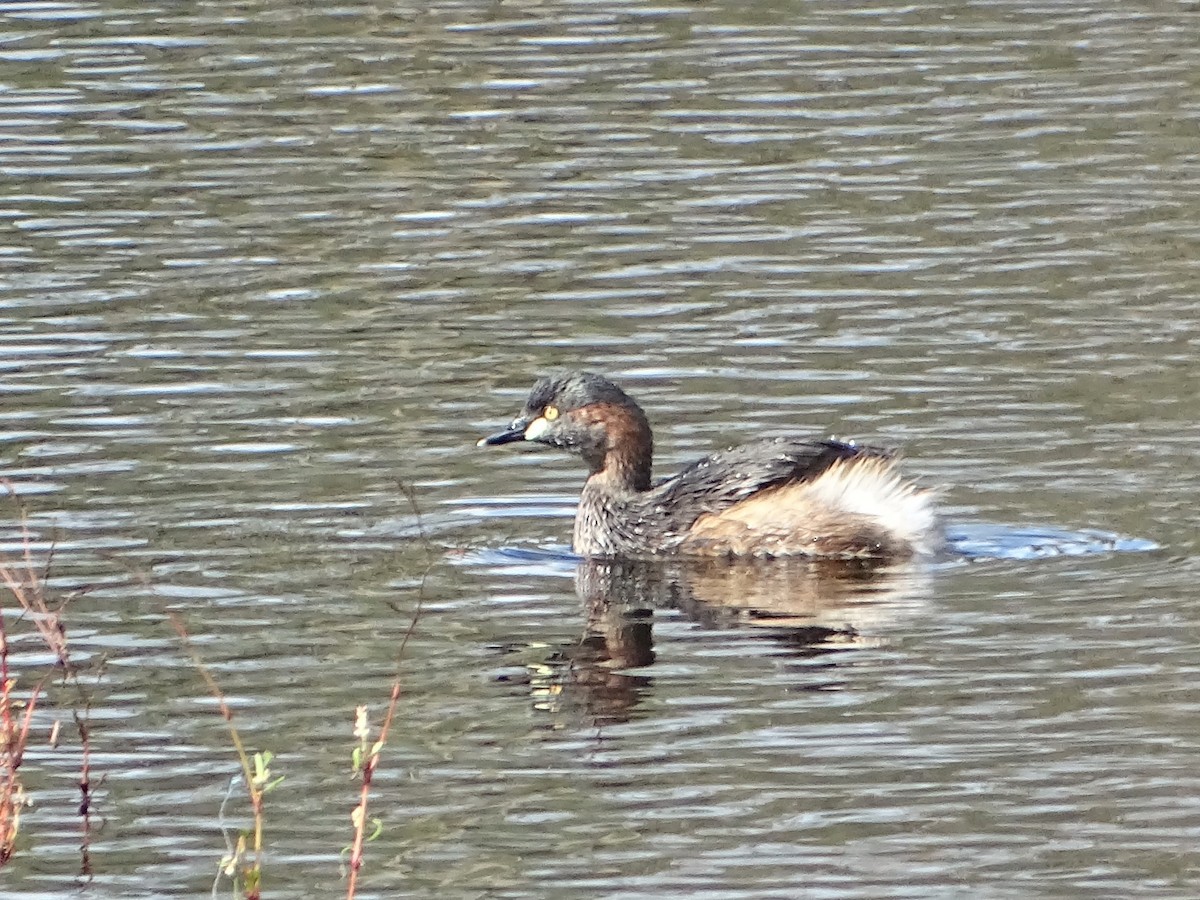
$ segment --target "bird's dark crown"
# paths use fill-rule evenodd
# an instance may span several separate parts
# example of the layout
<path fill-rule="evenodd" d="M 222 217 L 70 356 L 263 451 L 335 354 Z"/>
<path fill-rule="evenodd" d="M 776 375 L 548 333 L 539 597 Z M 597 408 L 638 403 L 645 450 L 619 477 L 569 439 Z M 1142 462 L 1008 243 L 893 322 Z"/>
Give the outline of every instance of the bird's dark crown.
<path fill-rule="evenodd" d="M 554 406 L 564 413 L 597 403 L 612 403 L 624 406 L 636 406 L 633 400 L 616 385 L 602 376 L 589 372 L 563 371 L 541 377 L 532 389 L 525 408 L 533 412 L 539 412 L 547 406 Z"/>

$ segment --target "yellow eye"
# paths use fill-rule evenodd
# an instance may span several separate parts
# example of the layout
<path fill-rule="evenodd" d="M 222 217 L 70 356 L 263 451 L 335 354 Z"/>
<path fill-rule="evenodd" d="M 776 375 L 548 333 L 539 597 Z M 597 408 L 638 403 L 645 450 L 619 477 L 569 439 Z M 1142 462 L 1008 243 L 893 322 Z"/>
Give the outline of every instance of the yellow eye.
<path fill-rule="evenodd" d="M 559 414 L 558 408 L 552 405 L 544 407 L 542 415 L 547 421 L 553 421 L 558 418 Z"/>

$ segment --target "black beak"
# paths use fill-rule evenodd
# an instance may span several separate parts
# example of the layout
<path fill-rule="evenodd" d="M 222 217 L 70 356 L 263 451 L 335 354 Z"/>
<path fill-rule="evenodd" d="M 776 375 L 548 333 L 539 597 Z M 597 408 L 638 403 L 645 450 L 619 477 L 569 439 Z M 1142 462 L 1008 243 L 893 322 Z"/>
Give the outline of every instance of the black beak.
<path fill-rule="evenodd" d="M 518 417 L 511 424 L 508 429 L 482 439 L 477 442 L 478 447 L 501 445 L 524 440 L 524 434 L 529 423 L 523 418 Z"/>

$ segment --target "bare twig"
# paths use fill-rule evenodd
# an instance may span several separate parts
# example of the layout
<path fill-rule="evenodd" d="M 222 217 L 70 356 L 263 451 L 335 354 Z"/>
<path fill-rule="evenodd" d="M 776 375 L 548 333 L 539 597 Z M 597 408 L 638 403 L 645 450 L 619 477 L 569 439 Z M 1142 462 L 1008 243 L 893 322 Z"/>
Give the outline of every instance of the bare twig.
<path fill-rule="evenodd" d="M 347 900 L 354 900 L 359 872 L 363 864 L 365 843 L 369 840 L 366 831 L 368 803 L 373 778 L 395 717 L 402 690 L 402 679 L 398 671 L 393 681 L 388 705 L 375 742 L 370 742 L 370 728 L 365 705 L 357 707 L 354 733 L 359 742 L 352 757 L 354 770 L 361 780 L 358 804 L 351 813 L 351 820 L 354 827 L 353 841 L 349 849 Z M 427 566 L 418 591 L 416 606 L 397 652 L 397 668 L 403 659 L 408 642 L 414 633 L 419 620 L 424 599 L 425 581 L 433 564 L 434 549 L 424 528 L 414 486 L 407 482 L 399 481 L 399 487 L 412 509 L 426 557 Z"/>
<path fill-rule="evenodd" d="M 352 811 L 351 819 L 355 829 L 350 853 L 347 900 L 354 900 L 358 873 L 362 866 L 366 832 L 367 810 L 372 780 L 396 712 L 402 689 L 401 679 L 398 675 L 393 682 L 388 706 L 377 739 L 368 749 L 369 729 L 366 706 L 360 706 L 356 711 L 356 722 L 355 733 L 361 742 L 354 756 L 355 768 L 361 778 L 359 805 Z M 414 630 L 420 610 L 420 599 L 397 656 L 402 657 L 405 645 Z"/>
<path fill-rule="evenodd" d="M 91 879 L 93 875 L 90 848 L 92 829 L 93 786 L 91 777 L 90 728 L 88 716 L 89 709 L 85 706 L 85 712 L 81 716 L 78 710 L 73 711 L 73 717 L 81 739 L 82 751 L 81 771 L 78 784 L 80 792 L 79 814 L 81 818 L 80 873 L 84 879 Z"/>
<path fill-rule="evenodd" d="M 9 668 L 9 641 L 5 618 L 0 611 L 0 867 L 12 857 L 19 832 L 21 811 L 25 802 L 25 795 L 19 772 L 28 742 L 34 714 L 53 673 L 47 673 L 39 679 L 23 703 L 23 712 L 16 712 L 22 703 L 15 695 L 17 680 Z M 45 586 L 53 556 L 53 544 L 47 551 L 44 565 L 38 566 L 34 554 L 32 533 L 29 527 L 27 511 L 10 482 L 0 478 L 0 485 L 10 496 L 18 510 L 21 541 L 21 550 L 18 559 L 0 559 L 0 583 L 32 624 L 67 679 L 73 679 L 79 687 L 71 662 L 62 615 L 66 600 L 55 609 L 50 609 Z M 86 760 L 88 745 L 87 732 L 81 732 Z"/>

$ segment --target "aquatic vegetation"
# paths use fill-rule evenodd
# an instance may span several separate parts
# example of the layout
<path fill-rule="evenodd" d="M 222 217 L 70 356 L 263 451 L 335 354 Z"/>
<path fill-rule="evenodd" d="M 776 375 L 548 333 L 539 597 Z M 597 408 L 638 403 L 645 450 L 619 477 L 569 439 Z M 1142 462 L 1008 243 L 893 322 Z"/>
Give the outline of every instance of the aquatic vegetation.
<path fill-rule="evenodd" d="M 213 890 L 214 895 L 222 877 L 230 879 L 235 890 L 248 900 L 258 900 L 261 894 L 265 813 L 265 796 L 283 781 L 283 777 L 274 777 L 269 765 L 275 756 L 268 751 L 249 753 L 234 722 L 233 712 L 221 688 L 194 648 L 182 617 L 170 611 L 168 616 L 193 664 L 214 697 L 225 723 L 241 767 L 241 780 L 245 787 L 252 812 L 252 827 L 239 833 L 236 842 L 227 839 L 227 852 L 220 862 Z"/>
<path fill-rule="evenodd" d="M 34 729 L 35 715 L 55 674 L 62 673 L 64 684 L 71 681 L 80 692 L 80 701 L 72 716 L 80 738 L 81 758 L 79 781 L 81 826 L 81 875 L 91 876 L 90 846 L 93 793 L 90 764 L 90 736 L 87 715 L 91 700 L 80 684 L 71 659 L 63 613 L 74 594 L 66 594 L 52 602 L 46 587 L 54 555 L 51 543 L 40 560 L 35 550 L 35 539 L 28 522 L 27 511 L 8 482 L 0 482 L 16 505 L 19 551 L 0 557 L 0 584 L 3 588 L 0 609 L 0 868 L 16 853 L 22 812 L 28 802 L 20 771 Z M 10 660 L 10 638 L 7 622 L 9 608 L 20 614 L 15 620 L 30 625 L 54 660 L 53 666 L 33 682 L 32 688 L 18 690 L 19 679 Z M 47 742 L 57 747 L 61 725 L 57 719 L 48 729 Z"/>
<path fill-rule="evenodd" d="M 356 709 L 354 735 L 358 743 L 352 752 L 352 770 L 361 783 L 359 802 L 350 815 L 354 831 L 352 842 L 343 852 L 348 857 L 347 900 L 354 900 L 359 874 L 363 864 L 365 844 L 378 837 L 383 828 L 381 820 L 372 819 L 372 833 L 368 836 L 366 832 L 368 806 L 372 781 L 396 713 L 402 690 L 401 678 L 398 671 L 393 681 L 389 701 L 376 740 L 372 742 L 367 706 L 360 705 Z M 413 486 L 401 480 L 398 487 L 410 506 L 416 521 L 418 534 L 426 556 L 426 574 L 436 558 L 436 553 L 425 530 Z M 407 645 L 417 626 L 424 598 L 424 578 L 413 614 L 397 652 L 397 667 L 403 658 Z"/>
<path fill-rule="evenodd" d="M 30 528 L 25 509 L 8 487 L 19 512 L 12 552 L 0 555 L 0 867 L 11 860 L 18 848 L 23 812 L 31 803 L 20 772 L 31 742 L 43 738 L 50 746 L 58 748 L 62 720 L 41 721 L 49 703 L 47 694 L 56 676 L 79 690 L 66 704 L 79 735 L 80 761 L 78 813 L 81 819 L 81 877 L 92 877 L 90 850 L 95 799 L 91 765 L 90 695 L 80 683 L 67 640 L 66 607 L 77 592 L 53 593 L 47 588 L 53 556 L 53 544 L 39 550 L 39 539 Z M 226 844 L 213 884 L 214 897 L 224 882 L 246 900 L 262 897 L 265 855 L 264 837 L 267 826 L 267 796 L 285 781 L 273 768 L 276 758 L 270 750 L 250 750 L 236 724 L 233 709 L 215 676 L 199 655 L 183 616 L 169 609 L 164 612 L 190 662 L 214 698 L 241 770 L 232 779 L 219 813 Z M 386 710 L 376 732 L 372 730 L 367 705 L 356 707 L 351 764 L 360 784 L 358 801 L 351 814 L 353 836 L 346 853 L 347 898 L 354 899 L 366 845 L 383 831 L 379 819 L 368 819 L 368 804 L 374 776 L 397 711 L 403 687 L 398 673 L 393 681 Z M 17 646 L 28 657 L 27 645 L 39 645 L 53 657 L 48 669 L 31 679 L 14 661 Z M 252 813 L 249 826 L 233 832 L 225 827 L 225 810 L 240 785 Z M 401 659 L 419 619 L 422 596 L 418 591 L 417 606 L 396 654 Z M 130 570 L 134 580 L 153 592 L 155 585 L 147 573 Z M 89 671 L 98 679 L 103 675 L 103 665 L 92 664 Z M 432 561 L 434 553 L 421 527 L 421 539 Z M 415 511 L 416 504 L 409 488 L 401 487 Z M 19 635 L 12 632 L 17 622 L 23 627 Z"/>

